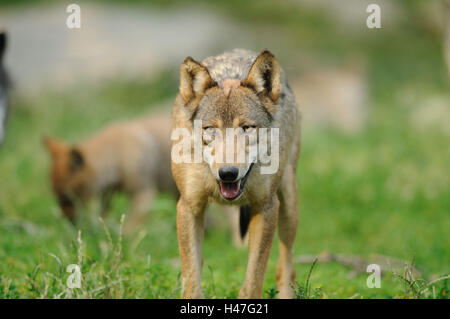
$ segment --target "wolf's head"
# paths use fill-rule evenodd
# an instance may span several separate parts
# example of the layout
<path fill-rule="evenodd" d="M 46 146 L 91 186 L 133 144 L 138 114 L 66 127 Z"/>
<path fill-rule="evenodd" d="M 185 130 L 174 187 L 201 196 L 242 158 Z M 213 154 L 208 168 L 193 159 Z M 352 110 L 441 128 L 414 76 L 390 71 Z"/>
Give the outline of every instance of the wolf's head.
<path fill-rule="evenodd" d="M 203 152 L 209 154 L 205 159 L 208 163 L 212 174 L 217 181 L 220 193 L 224 199 L 231 200 L 237 199 L 243 192 L 247 179 L 257 165 L 254 151 L 259 138 L 259 131 L 263 128 L 270 128 L 274 114 L 277 109 L 281 88 L 280 68 L 273 54 L 266 50 L 257 56 L 250 68 L 246 78 L 240 79 L 235 77 L 223 79 L 218 84 L 211 76 L 207 67 L 189 57 L 181 64 L 180 75 L 180 93 L 178 97 L 181 101 L 187 121 L 193 124 L 201 122 Z M 230 64 L 230 68 L 236 66 Z"/>
<path fill-rule="evenodd" d="M 0 31 L 0 145 L 2 142 L 4 137 L 5 131 L 6 120 L 8 109 L 8 97 L 7 93 L 8 85 L 8 80 L 6 72 L 3 66 L 3 58 L 6 47 L 7 41 L 7 37 L 5 32 Z"/>
<path fill-rule="evenodd" d="M 51 174 L 51 179 L 53 190 L 58 200 L 60 206 L 64 214 L 69 220 L 74 221 L 75 217 L 75 203 L 84 197 L 88 186 L 86 181 L 89 174 L 89 168 L 81 151 L 75 147 L 72 147 L 61 141 L 53 138 L 45 137 L 44 144 L 51 156 L 52 161 Z"/>

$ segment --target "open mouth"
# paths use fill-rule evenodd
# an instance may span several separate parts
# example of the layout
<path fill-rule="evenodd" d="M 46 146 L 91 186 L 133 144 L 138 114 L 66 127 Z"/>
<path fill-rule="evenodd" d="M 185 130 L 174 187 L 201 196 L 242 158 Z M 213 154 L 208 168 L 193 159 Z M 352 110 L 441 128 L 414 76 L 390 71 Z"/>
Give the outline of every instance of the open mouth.
<path fill-rule="evenodd" d="M 220 189 L 221 194 L 225 199 L 229 200 L 233 200 L 240 196 L 242 193 L 244 189 L 247 178 L 253 166 L 253 162 L 249 168 L 245 176 L 242 178 L 236 181 L 232 182 L 218 181 Z"/>

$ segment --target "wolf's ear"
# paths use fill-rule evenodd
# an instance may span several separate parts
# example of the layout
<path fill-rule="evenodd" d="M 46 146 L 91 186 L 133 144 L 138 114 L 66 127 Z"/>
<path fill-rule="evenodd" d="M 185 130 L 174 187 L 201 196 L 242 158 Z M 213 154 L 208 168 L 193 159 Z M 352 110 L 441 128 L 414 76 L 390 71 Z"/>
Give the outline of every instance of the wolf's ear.
<path fill-rule="evenodd" d="M 70 152 L 70 168 L 71 172 L 74 172 L 78 170 L 83 167 L 85 162 L 82 154 L 79 150 L 74 148 Z"/>
<path fill-rule="evenodd" d="M 182 64 L 180 70 L 180 93 L 182 97 L 185 104 L 189 103 L 193 99 L 202 95 L 203 95 L 206 90 L 214 85 L 214 82 L 211 77 L 206 67 L 201 64 L 202 63 L 197 62 L 188 56 Z"/>
<path fill-rule="evenodd" d="M 270 99 L 275 103 L 277 103 L 281 90 L 281 79 L 279 66 L 273 54 L 267 50 L 263 50 L 255 60 L 246 79 L 243 81 L 243 85 L 250 87 L 258 94 L 267 94 Z"/>
<path fill-rule="evenodd" d="M 7 41 L 7 37 L 6 32 L 2 31 L 0 31 L 0 63 L 4 54 L 5 48 L 6 50 Z"/>
<path fill-rule="evenodd" d="M 43 139 L 43 143 L 44 145 L 47 149 L 52 157 L 53 158 L 55 159 L 68 150 L 68 147 L 64 142 L 57 139 L 46 136 Z"/>

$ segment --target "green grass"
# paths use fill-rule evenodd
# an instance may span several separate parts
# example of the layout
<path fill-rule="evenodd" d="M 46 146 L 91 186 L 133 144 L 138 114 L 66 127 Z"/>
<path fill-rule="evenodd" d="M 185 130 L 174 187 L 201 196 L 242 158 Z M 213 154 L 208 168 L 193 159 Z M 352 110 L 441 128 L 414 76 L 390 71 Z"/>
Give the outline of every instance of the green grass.
<path fill-rule="evenodd" d="M 350 35 L 341 42 L 335 39 L 340 35 L 326 18 L 317 13 L 302 13 L 282 6 L 275 7 L 262 0 L 252 8 L 245 4 L 236 19 L 245 20 L 254 28 L 269 22 L 293 40 L 288 47 L 301 47 L 338 60 L 356 51 L 368 60 L 371 110 L 368 125 L 361 134 L 350 136 L 332 130 L 304 131 L 298 174 L 301 219 L 295 246 L 295 255 L 318 254 L 323 251 L 367 257 L 376 253 L 414 262 L 427 283 L 450 273 L 450 193 L 448 109 L 433 107 L 432 100 L 450 101 L 447 75 L 442 61 L 439 38 L 429 34 L 419 25 L 409 29 L 408 24 L 394 31 L 384 30 L 382 36 Z M 61 216 L 49 186 L 49 160 L 41 142 L 43 134 L 55 135 L 70 141 L 77 141 L 90 135 L 103 125 L 115 120 L 140 116 L 173 98 L 178 86 L 175 67 L 156 79 L 114 80 L 95 87 L 78 86 L 66 92 L 43 91 L 37 99 L 14 95 L 14 110 L 10 119 L 6 143 L 0 148 L 0 298 L 55 298 L 81 297 L 104 298 L 178 298 L 180 294 L 180 271 L 175 223 L 175 199 L 163 194 L 156 199 L 147 222 L 137 236 L 120 236 L 120 218 L 128 211 L 126 196 L 115 197 L 111 214 L 101 223 L 95 211 L 86 211 L 76 229 Z M 390 273 L 382 278 L 380 290 L 366 287 L 367 274 L 352 276 L 349 269 L 337 263 L 317 263 L 311 272 L 311 264 L 296 265 L 298 283 L 296 290 L 298 298 L 448 298 L 448 279 L 430 285 L 424 294 L 426 283 L 418 278 Z M 247 251 L 232 247 L 228 228 L 224 225 L 207 229 L 204 247 L 203 288 L 207 298 L 235 298 L 245 275 Z M 264 298 L 276 296 L 275 273 L 277 254 L 277 238 L 272 250 L 264 287 Z M 66 266 L 73 263 L 81 263 L 83 277 L 82 288 L 71 290 L 66 287 Z M 293 59 L 294 53 L 279 50 L 283 60 Z M 225 13 L 230 12 L 232 4 L 221 4 L 218 8 Z M 317 20 L 325 23 L 316 28 Z"/>

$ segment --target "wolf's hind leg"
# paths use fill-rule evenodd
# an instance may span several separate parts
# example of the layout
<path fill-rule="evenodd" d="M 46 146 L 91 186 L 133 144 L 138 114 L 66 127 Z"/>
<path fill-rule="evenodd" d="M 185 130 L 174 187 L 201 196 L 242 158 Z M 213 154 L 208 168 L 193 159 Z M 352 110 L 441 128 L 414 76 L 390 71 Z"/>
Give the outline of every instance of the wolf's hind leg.
<path fill-rule="evenodd" d="M 234 245 L 235 246 L 239 248 L 245 247 L 247 245 L 248 241 L 248 234 L 244 234 L 244 236 L 241 235 L 240 226 L 240 211 L 239 207 L 235 206 L 230 206 L 226 205 L 228 206 L 223 206 L 222 208 L 227 216 L 229 223 L 232 241 Z"/>
<path fill-rule="evenodd" d="M 299 216 L 298 212 L 297 185 L 295 170 L 292 166 L 286 167 L 280 188 L 278 192 L 280 203 L 278 226 L 279 236 L 279 258 L 276 272 L 277 286 L 279 293 L 279 298 L 294 298 L 294 293 L 293 286 L 295 283 L 295 269 L 293 263 L 293 249 L 297 228 Z"/>
<path fill-rule="evenodd" d="M 125 223 L 124 228 L 125 233 L 128 233 L 137 229 L 139 226 L 144 225 L 152 202 L 155 196 L 155 190 L 151 188 L 147 188 L 135 192 L 131 194 L 131 206 L 130 210 L 129 215 Z"/>

